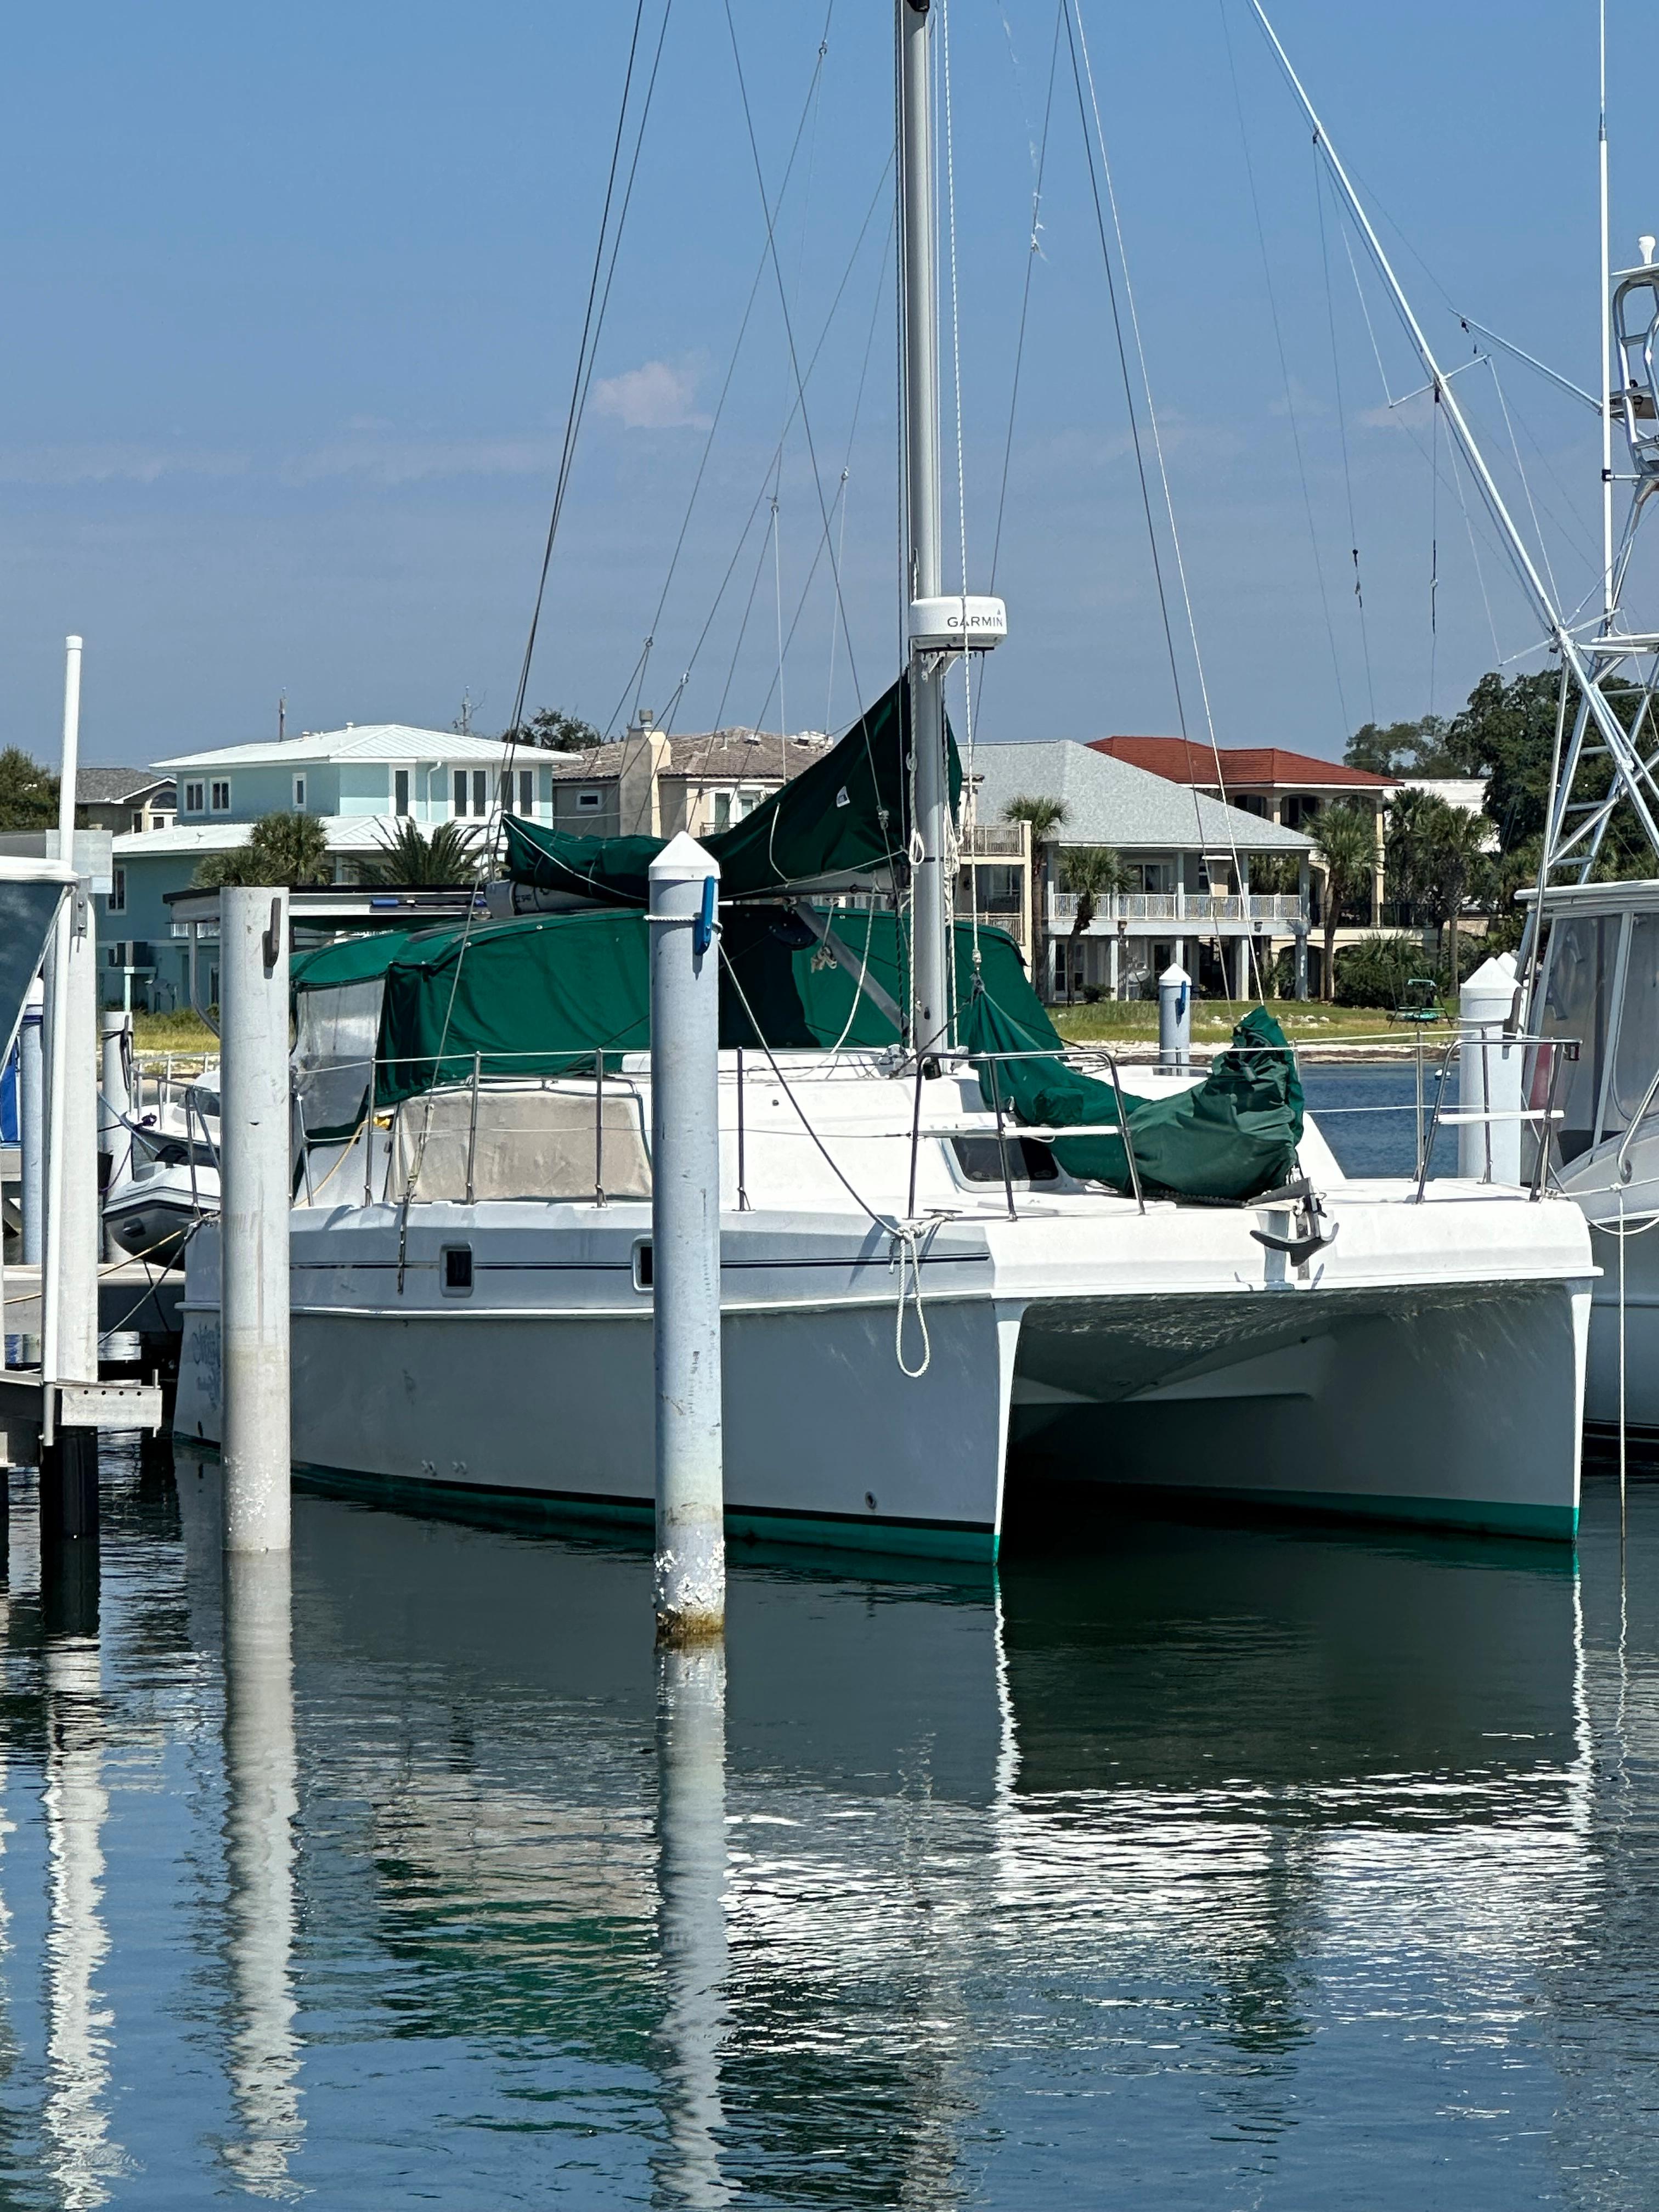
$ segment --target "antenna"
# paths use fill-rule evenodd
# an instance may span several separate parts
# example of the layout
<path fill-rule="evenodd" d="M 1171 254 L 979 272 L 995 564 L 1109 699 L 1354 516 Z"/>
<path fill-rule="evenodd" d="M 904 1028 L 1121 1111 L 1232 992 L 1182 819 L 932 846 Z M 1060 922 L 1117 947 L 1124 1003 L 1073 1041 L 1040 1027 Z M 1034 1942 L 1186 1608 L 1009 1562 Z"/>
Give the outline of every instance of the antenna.
<path fill-rule="evenodd" d="M 1611 633 L 1615 609 L 1611 342 L 1608 145 L 1607 123 L 1607 35 L 1606 0 L 1599 0 L 1599 125 L 1598 141 L 1600 222 L 1599 313 L 1601 332 L 1601 385 L 1598 397 L 1602 431 L 1601 436 L 1603 635 Z"/>
<path fill-rule="evenodd" d="M 279 696 L 277 715 L 279 743 L 285 741 L 286 694 L 284 690 Z"/>

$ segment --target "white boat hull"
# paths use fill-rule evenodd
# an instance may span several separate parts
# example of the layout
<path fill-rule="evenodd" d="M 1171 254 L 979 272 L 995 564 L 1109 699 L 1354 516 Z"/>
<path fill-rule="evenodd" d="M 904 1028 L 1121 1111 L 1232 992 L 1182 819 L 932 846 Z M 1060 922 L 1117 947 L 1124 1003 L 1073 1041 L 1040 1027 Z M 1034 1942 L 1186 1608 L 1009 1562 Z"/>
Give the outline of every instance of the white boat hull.
<path fill-rule="evenodd" d="M 1574 1163 L 1562 1182 L 1591 1224 L 1593 1255 L 1601 1271 L 1593 1287 L 1586 1386 L 1586 1420 L 1593 1430 L 1616 1433 L 1622 1412 L 1628 1432 L 1646 1442 L 1659 1442 L 1659 1225 L 1654 1225 L 1659 1200 L 1659 1134 L 1644 1133 L 1632 1140 L 1627 1156 L 1632 1178 L 1621 1185 L 1615 1171 L 1620 1138 L 1609 1139 Z M 1623 1231 L 1623 1284 L 1620 1280 L 1620 1227 Z"/>

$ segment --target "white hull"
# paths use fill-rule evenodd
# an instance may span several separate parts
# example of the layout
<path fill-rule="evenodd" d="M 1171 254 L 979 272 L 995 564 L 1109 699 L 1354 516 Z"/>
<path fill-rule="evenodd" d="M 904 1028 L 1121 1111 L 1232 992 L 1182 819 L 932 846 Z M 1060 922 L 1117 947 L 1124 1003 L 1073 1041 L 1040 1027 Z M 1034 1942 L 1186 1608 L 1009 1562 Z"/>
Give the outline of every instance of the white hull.
<path fill-rule="evenodd" d="M 1620 1344 L 1623 1339 L 1623 1408 L 1628 1431 L 1650 1440 L 1659 1439 L 1659 1226 L 1651 1226 L 1659 1200 L 1659 1133 L 1643 1132 L 1632 1141 L 1626 1157 L 1632 1173 L 1621 1201 L 1615 1164 L 1621 1139 L 1613 1137 L 1573 1164 L 1562 1182 L 1591 1224 L 1593 1255 L 1601 1271 L 1593 1287 L 1586 1386 L 1585 1419 L 1596 1430 L 1617 1431 L 1620 1417 Z M 1624 1226 L 1622 1298 L 1620 1283 L 1620 1219 Z"/>
<path fill-rule="evenodd" d="M 1237 1502 L 1570 1539 L 1576 1525 L 1589 1260 L 1577 1208 L 1474 1186 L 1440 1183 L 1417 1206 L 1401 1184 L 1345 1184 L 1332 1163 L 1319 1180 L 1337 1239 L 1299 1270 L 1250 1232 L 1287 1233 L 1289 1209 L 1149 1207 L 1076 1188 L 1022 1193 L 1016 1220 L 995 1196 L 952 1182 L 943 1143 L 924 1139 L 917 1210 L 954 1201 L 926 1239 L 921 1270 L 930 1364 L 918 1380 L 902 1372 L 894 1349 L 900 1282 L 890 1235 L 854 1211 L 779 1099 L 749 1101 L 747 1185 L 757 1210 L 723 1215 L 725 1483 L 732 1532 L 945 1553 L 995 1553 L 1012 1431 L 1012 1474 L 1219 1493 Z M 300 1206 L 292 1216 L 295 1460 L 331 1477 L 555 1501 L 584 1514 L 647 1515 L 653 1494 L 651 1292 L 635 1286 L 635 1249 L 651 1234 L 649 1204 L 498 1200 L 412 1205 L 400 1268 L 400 1209 L 386 1204 Z M 909 1085 L 810 1079 L 811 1117 L 855 1185 L 891 1206 L 878 1176 L 908 1168 Z M 191 1244 L 177 1423 L 181 1436 L 218 1439 L 217 1228 L 210 1224 Z M 461 1296 L 441 1287 L 444 1249 L 467 1246 L 472 1283 Z M 922 1340 L 913 1307 L 904 1317 L 905 1363 L 920 1364 Z M 962 1114 L 967 1095 L 944 1079 L 937 1109 Z M 1304 1156 L 1329 1162 L 1315 1133 Z"/>

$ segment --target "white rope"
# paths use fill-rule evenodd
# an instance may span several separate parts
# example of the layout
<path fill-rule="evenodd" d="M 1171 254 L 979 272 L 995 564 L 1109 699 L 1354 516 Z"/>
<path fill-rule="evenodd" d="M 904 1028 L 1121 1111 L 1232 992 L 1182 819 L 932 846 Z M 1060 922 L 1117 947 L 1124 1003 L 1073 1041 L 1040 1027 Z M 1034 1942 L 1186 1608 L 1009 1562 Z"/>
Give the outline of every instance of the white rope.
<path fill-rule="evenodd" d="M 931 1345 L 922 1296 L 921 1255 L 917 1245 L 921 1232 L 915 1223 L 896 1224 L 890 1268 L 896 1266 L 899 1272 L 899 1292 L 896 1310 L 895 1356 L 901 1371 L 909 1379 L 921 1379 L 931 1365 Z M 904 1325 L 907 1299 L 907 1272 L 908 1276 L 908 1296 L 921 1331 L 921 1357 L 920 1364 L 913 1367 L 906 1360 L 904 1346 Z"/>

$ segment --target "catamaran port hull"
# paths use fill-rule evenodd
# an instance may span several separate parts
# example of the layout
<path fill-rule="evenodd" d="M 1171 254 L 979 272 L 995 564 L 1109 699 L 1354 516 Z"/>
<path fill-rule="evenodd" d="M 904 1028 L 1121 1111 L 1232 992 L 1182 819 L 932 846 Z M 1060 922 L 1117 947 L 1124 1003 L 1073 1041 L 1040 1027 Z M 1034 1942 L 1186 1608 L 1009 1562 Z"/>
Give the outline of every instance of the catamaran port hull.
<path fill-rule="evenodd" d="M 945 1222 L 921 1243 L 921 1301 L 885 1231 L 842 1217 L 730 1216 L 723 1241 L 726 1496 L 732 1534 L 948 1556 L 994 1558 L 1008 1482 L 1030 1473 L 1143 1490 L 1218 1492 L 1237 1503 L 1570 1540 L 1576 1528 L 1588 1287 L 1572 1208 L 1524 1209 L 1539 1229 L 1571 1224 L 1579 1272 L 1509 1281 L 1314 1282 L 1249 1238 L 1246 1216 L 1184 1215 L 1158 1231 L 1171 1280 L 1152 1289 L 1137 1255 L 1152 1224 L 1127 1208 L 1103 1237 L 1099 1221 Z M 296 1211 L 293 1219 L 294 1437 L 296 1462 L 335 1481 L 549 1504 L 582 1517 L 646 1519 L 652 1510 L 653 1383 L 647 1205 L 551 1208 L 525 1204 L 396 1207 Z M 180 1436 L 218 1440 L 217 1229 L 210 1223 L 191 1243 L 177 1417 Z M 1437 1230 L 1453 1217 L 1432 1205 L 1401 1217 Z M 1040 1248 L 1044 1280 L 1066 1294 L 1043 1295 L 1028 1264 Z M 465 1284 L 446 1287 L 463 1250 Z"/>

